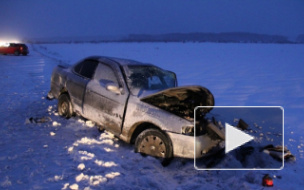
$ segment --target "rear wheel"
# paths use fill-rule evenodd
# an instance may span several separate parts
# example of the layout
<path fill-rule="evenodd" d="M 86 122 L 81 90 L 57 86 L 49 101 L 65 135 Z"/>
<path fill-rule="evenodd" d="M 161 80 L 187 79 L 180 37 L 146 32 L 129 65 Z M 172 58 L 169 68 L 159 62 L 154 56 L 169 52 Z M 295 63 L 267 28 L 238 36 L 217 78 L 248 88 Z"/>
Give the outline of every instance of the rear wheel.
<path fill-rule="evenodd" d="M 59 115 L 63 117 L 68 118 L 72 117 L 73 113 L 72 104 L 70 99 L 68 95 L 68 94 L 63 93 L 65 94 L 61 94 L 58 99 L 58 111 Z"/>
<path fill-rule="evenodd" d="M 141 135 L 139 135 L 136 139 L 135 144 L 135 152 L 139 152 L 143 155 L 148 155 L 160 158 L 163 166 L 167 166 L 170 162 L 173 156 L 173 151 L 172 144 L 169 138 L 159 130 L 155 129 L 148 129 L 139 134 Z"/>
<path fill-rule="evenodd" d="M 14 53 L 14 55 L 19 56 L 20 54 L 20 53 L 17 49 Z"/>

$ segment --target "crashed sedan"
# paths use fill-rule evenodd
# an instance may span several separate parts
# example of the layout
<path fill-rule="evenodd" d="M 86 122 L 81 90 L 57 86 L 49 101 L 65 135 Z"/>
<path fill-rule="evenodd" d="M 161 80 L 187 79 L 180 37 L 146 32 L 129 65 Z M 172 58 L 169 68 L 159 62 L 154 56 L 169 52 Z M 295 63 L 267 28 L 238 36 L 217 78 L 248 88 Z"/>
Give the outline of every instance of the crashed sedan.
<path fill-rule="evenodd" d="M 194 124 L 194 110 L 196 106 L 214 106 L 214 98 L 211 92 L 206 88 L 199 86 L 188 86 L 178 87 L 175 73 L 160 68 L 151 64 L 146 64 L 131 60 L 108 57 L 97 56 L 93 56 L 84 59 L 72 66 L 65 66 L 59 65 L 54 69 L 51 80 L 51 89 L 48 95 L 49 98 L 58 98 L 58 115 L 68 118 L 76 114 L 93 121 L 101 128 L 109 131 L 125 142 L 135 144 L 135 151 L 145 155 L 149 155 L 167 160 L 174 157 L 191 158 L 200 158 L 219 145 L 223 140 L 223 136 L 216 126 L 203 117 L 212 109 L 211 108 L 201 109 L 196 114 L 196 121 Z M 194 143 L 194 134 L 197 140 Z M 193 148 L 195 143 L 196 149 Z"/>

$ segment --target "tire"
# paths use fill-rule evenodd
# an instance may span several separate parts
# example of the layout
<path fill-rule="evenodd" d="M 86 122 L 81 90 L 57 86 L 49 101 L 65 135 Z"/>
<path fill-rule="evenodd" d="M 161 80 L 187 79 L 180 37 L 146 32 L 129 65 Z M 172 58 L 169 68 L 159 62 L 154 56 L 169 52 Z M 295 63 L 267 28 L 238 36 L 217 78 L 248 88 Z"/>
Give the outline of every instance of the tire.
<path fill-rule="evenodd" d="M 20 52 L 16 50 L 14 53 L 15 56 L 19 56 L 20 54 Z"/>
<path fill-rule="evenodd" d="M 160 158 L 161 160 L 162 165 L 165 166 L 169 165 L 170 162 L 173 157 L 173 149 L 171 141 L 166 135 L 159 130 L 155 129 L 147 129 L 140 133 L 140 135 L 136 138 L 135 145 L 135 152 L 139 152 L 143 155 L 149 155 L 151 156 Z"/>
<path fill-rule="evenodd" d="M 63 93 L 65 94 L 61 94 L 58 99 L 58 112 L 60 116 L 67 118 L 69 118 L 73 116 L 73 112 L 72 105 L 70 98 L 68 95 L 69 94 Z"/>

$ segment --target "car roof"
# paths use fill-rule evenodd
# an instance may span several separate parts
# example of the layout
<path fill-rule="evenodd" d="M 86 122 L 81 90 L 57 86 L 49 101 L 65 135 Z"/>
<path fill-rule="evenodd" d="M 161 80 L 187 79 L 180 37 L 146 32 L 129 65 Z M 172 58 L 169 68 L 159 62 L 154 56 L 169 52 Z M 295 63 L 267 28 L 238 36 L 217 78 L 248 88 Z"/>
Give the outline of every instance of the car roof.
<path fill-rule="evenodd" d="M 10 45 L 17 46 L 26 46 L 26 44 L 22 43 L 9 43 Z"/>
<path fill-rule="evenodd" d="M 102 62 L 115 62 L 120 65 L 122 66 L 137 65 L 148 66 L 148 65 L 152 66 L 152 64 L 144 63 L 133 60 L 121 58 L 110 57 L 106 56 L 92 56 L 85 58 L 87 59 L 91 59 Z"/>

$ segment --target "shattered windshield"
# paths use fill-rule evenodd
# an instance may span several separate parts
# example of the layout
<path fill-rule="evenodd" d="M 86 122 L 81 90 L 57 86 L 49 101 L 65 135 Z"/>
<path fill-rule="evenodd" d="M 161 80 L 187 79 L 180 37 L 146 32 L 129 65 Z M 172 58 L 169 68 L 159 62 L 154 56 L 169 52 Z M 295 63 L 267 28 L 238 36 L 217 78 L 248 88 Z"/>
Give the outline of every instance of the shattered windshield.
<path fill-rule="evenodd" d="M 154 66 L 146 65 L 147 66 L 130 65 L 126 74 L 127 80 L 128 85 L 133 95 L 135 95 L 139 96 L 148 91 L 152 91 L 155 92 L 163 90 L 168 88 L 175 87 L 175 80 L 176 82 L 175 74 L 172 72 L 166 71 Z"/>

